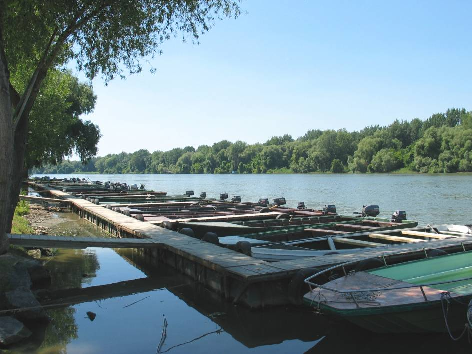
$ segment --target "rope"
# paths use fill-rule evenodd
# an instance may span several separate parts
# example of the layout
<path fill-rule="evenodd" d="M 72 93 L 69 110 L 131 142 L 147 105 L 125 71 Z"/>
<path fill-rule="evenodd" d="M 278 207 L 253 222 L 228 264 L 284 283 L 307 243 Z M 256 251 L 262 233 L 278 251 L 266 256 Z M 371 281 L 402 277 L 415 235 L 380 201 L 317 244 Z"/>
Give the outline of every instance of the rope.
<path fill-rule="evenodd" d="M 467 332 L 469 340 L 470 343 L 471 329 L 468 323 L 464 324 L 464 329 L 458 337 L 454 337 L 450 329 L 448 321 L 448 316 L 450 300 L 452 300 L 452 297 L 451 297 L 449 292 L 442 292 L 441 295 L 441 302 L 444 320 L 447 331 L 450 337 L 453 341 L 459 341 Z M 446 308 L 445 306 L 446 303 Z"/>

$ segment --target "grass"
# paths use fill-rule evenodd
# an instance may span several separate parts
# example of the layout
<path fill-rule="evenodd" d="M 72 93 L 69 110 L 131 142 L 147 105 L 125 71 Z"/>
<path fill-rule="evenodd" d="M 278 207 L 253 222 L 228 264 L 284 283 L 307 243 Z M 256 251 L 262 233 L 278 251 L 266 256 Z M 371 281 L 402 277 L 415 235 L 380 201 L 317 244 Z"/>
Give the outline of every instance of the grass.
<path fill-rule="evenodd" d="M 30 210 L 28 203 L 24 201 L 20 201 L 16 207 L 13 219 L 11 233 L 18 234 L 33 234 L 34 232 L 30 224 L 26 218 L 23 217 L 28 214 Z"/>

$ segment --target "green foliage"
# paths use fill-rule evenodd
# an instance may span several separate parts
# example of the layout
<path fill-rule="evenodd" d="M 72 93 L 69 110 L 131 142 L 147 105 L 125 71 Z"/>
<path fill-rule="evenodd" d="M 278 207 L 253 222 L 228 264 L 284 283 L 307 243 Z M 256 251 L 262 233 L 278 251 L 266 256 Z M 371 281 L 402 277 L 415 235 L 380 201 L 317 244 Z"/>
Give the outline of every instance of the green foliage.
<path fill-rule="evenodd" d="M 19 201 L 15 210 L 12 225 L 11 233 L 18 234 L 33 234 L 34 230 L 32 229 L 28 220 L 23 217 L 30 213 L 29 203 L 23 201 Z"/>
<path fill-rule="evenodd" d="M 466 128 L 459 126 L 453 127 L 445 126 L 438 128 L 432 126 L 427 130 L 422 138 L 418 140 L 415 146 L 415 155 L 413 165 L 414 170 L 426 173 L 435 173 L 468 172 L 472 171 L 472 129 Z"/>
<path fill-rule="evenodd" d="M 80 116 L 91 112 L 94 108 L 96 98 L 90 85 L 81 83 L 70 72 L 51 69 L 43 84 L 30 114 L 29 129 L 27 140 L 27 147 L 25 159 L 25 163 L 28 168 L 45 164 L 57 164 L 62 161 L 64 157 L 69 156 L 75 152 L 84 163 L 97 154 L 97 144 L 100 137 L 100 132 L 98 127 L 89 121 L 83 121 Z M 12 82 L 17 86 L 21 86 L 28 74 L 28 70 L 15 70 L 12 74 Z"/>
<path fill-rule="evenodd" d="M 20 200 L 17 205 L 16 209 L 15 210 L 15 215 L 22 216 L 29 214 L 30 210 L 29 205 L 29 203 L 23 200 Z"/>
<path fill-rule="evenodd" d="M 343 173 L 345 172 L 345 168 L 342 162 L 338 159 L 334 159 L 331 164 L 331 169 L 329 170 L 333 173 Z"/>
<path fill-rule="evenodd" d="M 38 173 L 51 173 L 69 171 L 79 172 L 120 173 L 259 173 L 300 173 L 323 172 L 342 173 L 346 172 L 363 173 L 385 173 L 397 171 L 438 172 L 453 172 L 472 171 L 472 130 L 469 126 L 471 113 L 464 110 L 452 109 L 443 114 L 435 114 L 425 121 L 414 119 L 410 122 L 397 120 L 386 127 L 375 126 L 366 128 L 360 132 L 348 132 L 344 130 L 311 130 L 297 140 L 293 140 L 291 136 L 273 137 L 263 144 L 249 145 L 241 141 L 232 142 L 225 140 L 215 143 L 211 147 L 206 145 L 199 146 L 196 150 L 192 147 L 176 148 L 165 152 L 157 151 L 150 153 L 144 149 L 130 154 L 124 153 L 92 159 L 87 165 L 83 166 L 76 162 L 67 161 L 56 167 L 49 167 L 32 171 Z M 424 125 L 431 125 L 428 129 L 424 130 Z M 436 127 L 439 123 L 445 125 Z"/>

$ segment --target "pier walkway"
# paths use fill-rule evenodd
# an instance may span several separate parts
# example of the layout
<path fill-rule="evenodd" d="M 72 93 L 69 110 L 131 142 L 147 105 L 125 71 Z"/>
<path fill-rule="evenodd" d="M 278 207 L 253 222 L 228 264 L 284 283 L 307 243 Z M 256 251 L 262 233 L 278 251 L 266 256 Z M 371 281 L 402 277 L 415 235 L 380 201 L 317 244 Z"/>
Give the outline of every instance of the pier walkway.
<path fill-rule="evenodd" d="M 427 249 L 466 250 L 472 249 L 472 237 L 462 237 L 451 239 L 404 244 L 364 249 L 352 254 L 335 254 L 328 256 L 304 258 L 294 260 L 275 262 L 268 262 L 250 257 L 238 252 L 172 231 L 122 214 L 61 191 L 51 189 L 46 186 L 33 184 L 36 188 L 48 190 L 53 197 L 67 201 L 73 211 L 114 236 L 115 238 L 86 238 L 67 237 L 39 236 L 28 235 L 24 238 L 11 235 L 11 243 L 34 245 L 34 242 L 53 245 L 40 247 L 76 247 L 107 247 L 122 248 L 126 247 L 143 248 L 143 252 L 150 257 L 173 267 L 233 301 L 243 303 L 249 307 L 256 308 L 272 305 L 281 305 L 301 302 L 301 294 L 297 293 L 303 288 L 293 282 L 303 282 L 301 275 L 309 276 L 308 272 L 318 270 L 338 264 L 375 257 L 394 255 L 410 257 L 425 254 Z M 66 246 L 69 241 L 72 246 Z"/>

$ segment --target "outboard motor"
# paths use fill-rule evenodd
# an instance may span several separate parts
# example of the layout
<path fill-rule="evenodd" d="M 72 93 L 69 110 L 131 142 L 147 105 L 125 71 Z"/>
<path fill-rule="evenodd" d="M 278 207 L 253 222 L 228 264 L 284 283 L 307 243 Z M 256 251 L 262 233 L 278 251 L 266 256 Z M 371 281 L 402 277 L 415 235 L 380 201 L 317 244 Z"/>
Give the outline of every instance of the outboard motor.
<path fill-rule="evenodd" d="M 132 191 L 137 190 L 138 190 L 138 188 L 137 184 L 134 184 L 130 186 L 130 190 L 134 190 Z"/>
<path fill-rule="evenodd" d="M 299 202 L 297 206 L 297 209 L 301 210 L 306 209 L 305 203 L 303 202 Z"/>
<path fill-rule="evenodd" d="M 365 206 L 365 204 L 362 209 L 362 216 L 364 217 L 368 216 L 372 217 L 376 217 L 380 213 L 379 206 L 377 205 L 369 205 Z"/>
<path fill-rule="evenodd" d="M 334 205 L 325 205 L 323 208 L 323 213 L 326 214 L 331 213 L 336 214 L 337 212 L 336 206 Z"/>
<path fill-rule="evenodd" d="M 407 211 L 397 210 L 392 214 L 391 218 L 391 222 L 396 222 L 401 223 L 402 221 L 407 219 L 406 212 Z"/>
<path fill-rule="evenodd" d="M 187 197 L 193 196 L 194 195 L 194 191 L 186 191 L 185 194 Z"/>
<path fill-rule="evenodd" d="M 241 196 L 233 196 L 231 200 L 231 202 L 236 203 L 241 203 Z"/>
<path fill-rule="evenodd" d="M 223 201 L 227 199 L 228 199 L 228 193 L 221 193 L 220 196 L 220 200 Z"/>
<path fill-rule="evenodd" d="M 140 188 L 138 189 L 143 190 L 145 189 L 145 185 L 144 184 L 140 184 Z"/>
<path fill-rule="evenodd" d="M 258 202 L 258 204 L 265 206 L 267 206 L 269 203 L 269 199 L 267 198 L 260 198 Z"/>
<path fill-rule="evenodd" d="M 285 205 L 286 203 L 286 199 L 283 197 L 279 198 L 275 198 L 274 200 L 274 204 L 281 206 L 279 205 Z"/>
<path fill-rule="evenodd" d="M 207 195 L 207 193 L 205 192 L 201 192 L 200 194 L 200 198 L 205 199 Z"/>

